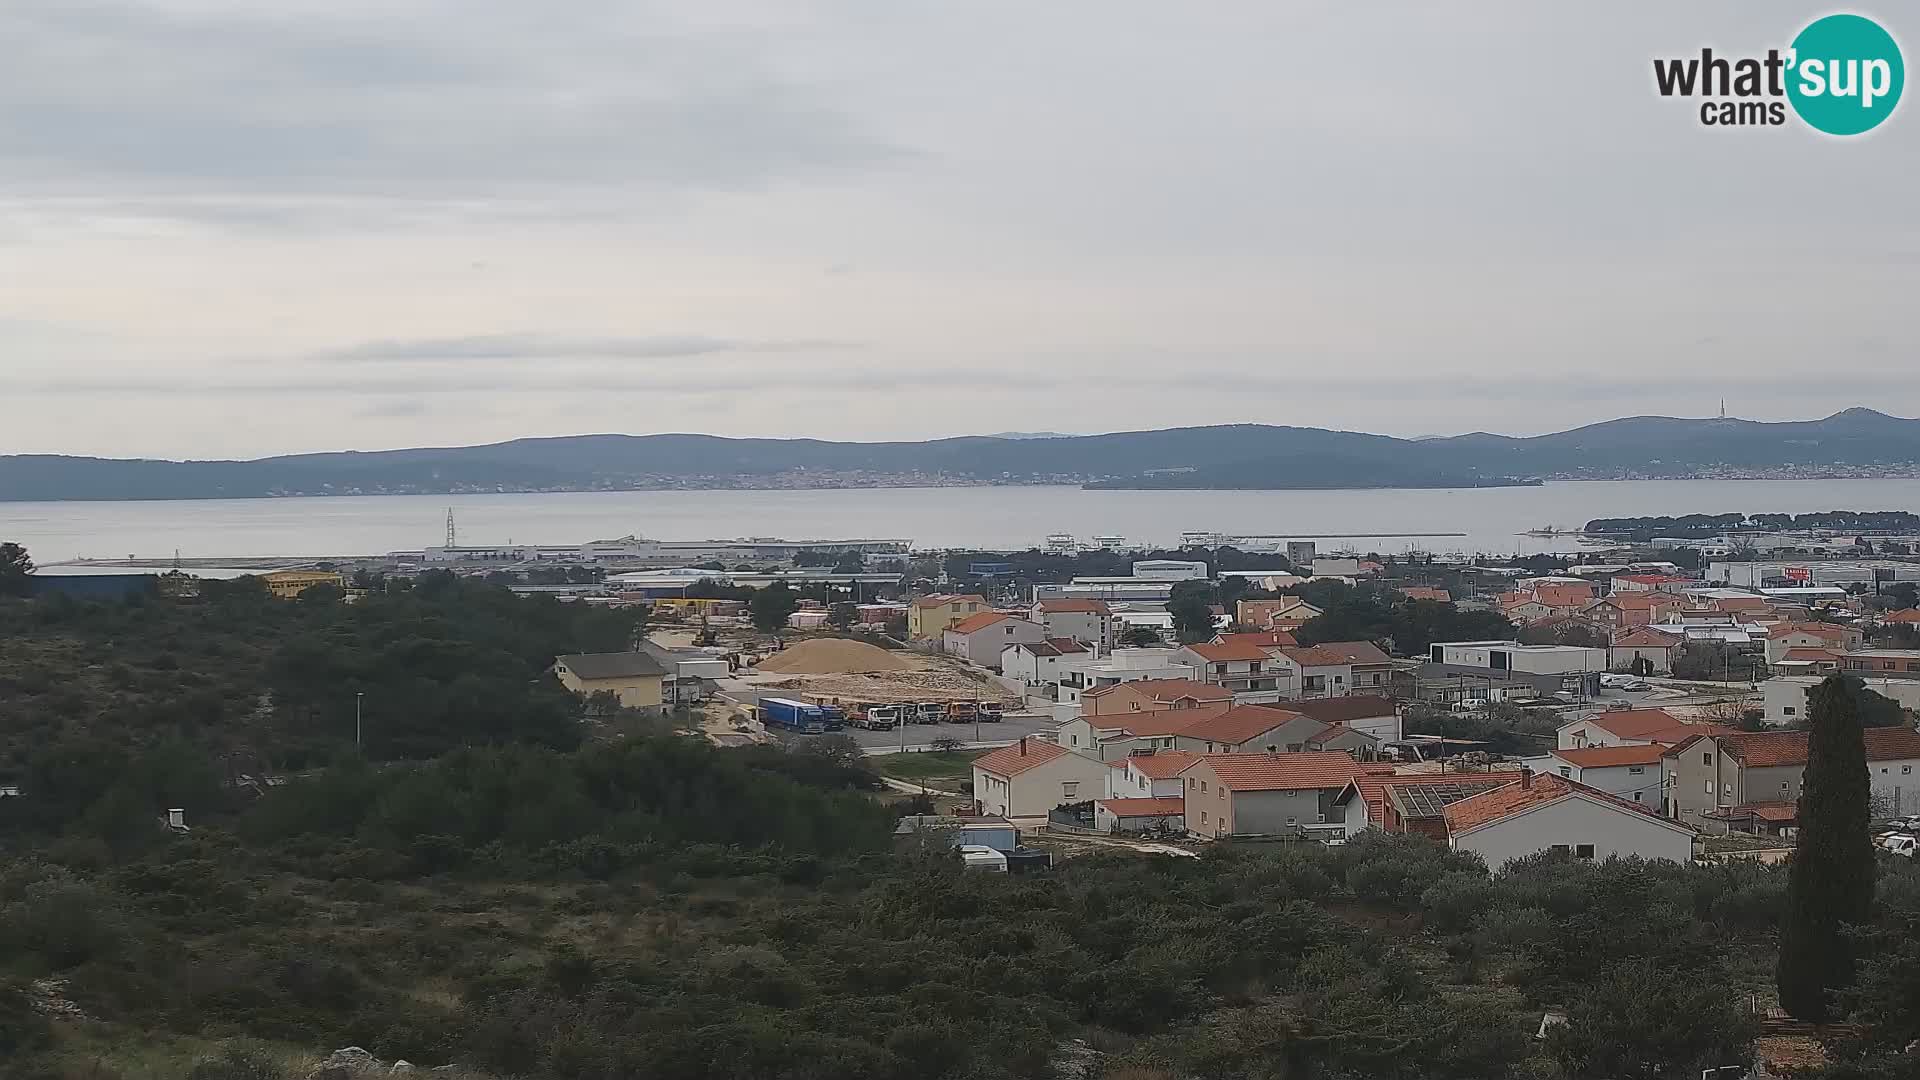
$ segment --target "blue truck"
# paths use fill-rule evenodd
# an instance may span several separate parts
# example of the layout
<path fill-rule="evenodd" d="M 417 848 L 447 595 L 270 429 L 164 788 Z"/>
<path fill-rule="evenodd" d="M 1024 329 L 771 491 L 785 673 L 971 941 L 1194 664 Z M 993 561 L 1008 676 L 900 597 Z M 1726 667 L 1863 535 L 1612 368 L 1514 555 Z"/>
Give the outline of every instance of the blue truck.
<path fill-rule="evenodd" d="M 761 721 L 767 728 L 782 728 L 800 733 L 813 734 L 842 730 L 845 723 L 844 711 L 835 706 L 825 706 L 793 699 L 766 697 L 760 699 L 758 704 Z"/>

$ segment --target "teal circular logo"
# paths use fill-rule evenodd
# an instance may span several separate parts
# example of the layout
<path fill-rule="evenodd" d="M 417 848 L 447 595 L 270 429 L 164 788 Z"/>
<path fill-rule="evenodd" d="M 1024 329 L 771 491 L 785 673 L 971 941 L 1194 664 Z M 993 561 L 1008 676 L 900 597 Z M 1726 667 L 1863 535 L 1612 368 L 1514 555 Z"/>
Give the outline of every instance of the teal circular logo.
<path fill-rule="evenodd" d="M 1803 29 L 1793 41 L 1787 95 L 1796 113 L 1811 127 L 1830 135 L 1847 136 L 1865 133 L 1882 123 L 1897 107 L 1904 84 L 1904 67 L 1899 47 L 1890 34 L 1873 20 L 1855 14 L 1835 14 L 1818 19 Z"/>

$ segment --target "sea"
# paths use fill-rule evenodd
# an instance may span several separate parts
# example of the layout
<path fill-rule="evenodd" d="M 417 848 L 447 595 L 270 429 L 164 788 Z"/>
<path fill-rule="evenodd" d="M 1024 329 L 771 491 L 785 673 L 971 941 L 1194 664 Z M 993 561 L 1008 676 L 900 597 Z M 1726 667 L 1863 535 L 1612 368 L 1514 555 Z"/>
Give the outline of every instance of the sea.
<path fill-rule="evenodd" d="M 1322 551 L 1428 552 L 1506 555 L 1578 550 L 1574 537 L 1524 535 L 1543 528 L 1575 529 L 1595 517 L 1713 513 L 1805 512 L 1838 509 L 1920 511 L 1920 479 L 1672 480 L 1568 482 L 1514 488 L 1300 491 L 1092 491 L 1062 486 L 590 492 L 413 496 L 350 496 L 227 500 L 0 503 L 0 540 L 22 543 L 42 566 L 77 559 L 197 560 L 368 556 L 441 544 L 451 509 L 460 544 L 528 543 L 565 544 L 632 535 L 671 540 L 776 537 L 791 539 L 902 539 L 919 548 L 1022 549 L 1041 545 L 1049 534 L 1118 535 L 1143 546 L 1173 546 L 1184 531 L 1315 540 Z"/>

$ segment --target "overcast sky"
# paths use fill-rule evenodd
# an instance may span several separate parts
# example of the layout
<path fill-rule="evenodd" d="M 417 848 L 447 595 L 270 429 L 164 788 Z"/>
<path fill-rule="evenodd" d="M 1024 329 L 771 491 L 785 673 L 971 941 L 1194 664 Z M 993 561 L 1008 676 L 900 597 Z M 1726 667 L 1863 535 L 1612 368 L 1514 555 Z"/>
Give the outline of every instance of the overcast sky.
<path fill-rule="evenodd" d="M 1482 429 L 1523 435 L 1639 413 L 1807 418 L 1857 404 L 1919 415 L 1920 119 L 1911 100 L 1872 136 L 1836 141 L 1801 128 L 1703 129 L 1692 105 L 1653 94 L 1651 57 L 1782 48 L 1824 5 L 1751 3 L 1606 5 L 1068 0 L 679 1 L 3 0 L 0 35 L 0 451 L 201 457 L 483 442 L 528 435 L 670 431 L 870 439 L 1031 430 L 1086 432 L 1251 420 L 1418 435 Z M 1889 4 L 1853 9 L 1879 17 L 1915 54 L 1920 13 Z"/>

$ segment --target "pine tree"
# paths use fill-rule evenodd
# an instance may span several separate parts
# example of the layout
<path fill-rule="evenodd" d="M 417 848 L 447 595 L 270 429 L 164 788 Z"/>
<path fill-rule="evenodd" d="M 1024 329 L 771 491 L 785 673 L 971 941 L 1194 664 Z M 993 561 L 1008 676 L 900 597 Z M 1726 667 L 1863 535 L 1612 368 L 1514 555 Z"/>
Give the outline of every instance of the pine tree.
<path fill-rule="evenodd" d="M 1829 1019 L 1833 993 L 1851 983 L 1854 961 L 1842 926 L 1868 922 L 1873 896 L 1875 865 L 1869 830 L 1870 779 L 1862 734 L 1860 688 L 1837 674 L 1826 679 L 1810 692 L 1809 750 L 1798 808 L 1798 834 L 1791 868 L 1776 980 L 1782 1008 L 1797 1018 L 1817 1022 Z"/>

